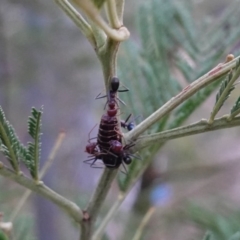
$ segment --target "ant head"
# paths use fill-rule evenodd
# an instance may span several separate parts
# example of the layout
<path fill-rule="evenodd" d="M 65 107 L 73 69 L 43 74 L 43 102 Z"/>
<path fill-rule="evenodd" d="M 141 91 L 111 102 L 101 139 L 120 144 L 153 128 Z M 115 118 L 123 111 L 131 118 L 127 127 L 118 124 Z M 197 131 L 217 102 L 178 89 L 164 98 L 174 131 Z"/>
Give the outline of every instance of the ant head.
<path fill-rule="evenodd" d="M 86 152 L 90 154 L 94 154 L 96 151 L 96 149 L 97 143 L 95 142 L 91 143 L 89 143 L 86 145 L 85 152 Z"/>
<path fill-rule="evenodd" d="M 135 127 L 135 124 L 132 122 L 130 122 L 127 126 L 127 130 L 130 131 Z"/>
<path fill-rule="evenodd" d="M 119 87 L 119 79 L 116 77 L 112 77 L 111 82 L 111 89 L 113 92 L 117 92 L 117 91 Z"/>
<path fill-rule="evenodd" d="M 132 162 L 132 160 L 130 156 L 128 155 L 126 155 L 123 157 L 123 161 L 128 165 Z"/>

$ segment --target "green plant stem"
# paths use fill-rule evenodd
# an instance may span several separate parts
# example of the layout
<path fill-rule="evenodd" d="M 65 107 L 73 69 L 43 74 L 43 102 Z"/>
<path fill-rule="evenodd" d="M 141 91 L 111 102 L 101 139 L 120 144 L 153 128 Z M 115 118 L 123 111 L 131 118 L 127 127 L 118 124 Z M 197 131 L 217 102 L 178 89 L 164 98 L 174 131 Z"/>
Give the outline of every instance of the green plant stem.
<path fill-rule="evenodd" d="M 84 212 L 85 219 L 81 227 L 81 234 L 80 239 L 86 240 L 90 239 L 92 234 L 94 223 L 96 219 L 98 213 L 103 203 L 110 188 L 111 184 L 115 177 L 117 173 L 118 169 L 110 169 L 106 168 L 103 173 L 95 192 L 88 205 L 88 206 Z M 106 92 L 109 90 L 109 81 L 111 77 L 116 76 L 116 61 L 119 44 L 120 43 L 109 38 L 103 48 L 97 50 L 96 52 L 98 56 L 101 63 L 104 77 Z"/>
<path fill-rule="evenodd" d="M 37 193 L 56 204 L 57 205 L 62 209 L 71 217 L 77 222 L 80 223 L 82 220 L 83 215 L 81 209 L 74 203 L 63 197 L 42 183 L 38 183 L 38 184 L 25 176 L 24 174 L 18 175 L 10 169 L 0 162 L 0 175 L 1 175 L 8 178 L 25 187 Z"/>
<path fill-rule="evenodd" d="M 91 26 L 90 26 L 78 11 L 66 0 L 55 0 L 55 1 L 60 7 L 73 21 L 79 28 L 81 31 L 89 41 L 94 48 L 96 47 L 96 45 L 94 37 Z"/>
<path fill-rule="evenodd" d="M 117 12 L 116 9 L 116 4 L 115 0 L 107 0 L 106 3 L 106 9 L 109 20 L 110 25 L 111 27 L 116 29 L 120 28 L 122 24 L 121 23 L 118 18 Z"/>
<path fill-rule="evenodd" d="M 240 65 L 234 74 L 231 79 L 228 83 L 226 87 L 219 98 L 214 107 L 211 113 L 209 121 L 209 124 L 213 124 L 211 123 L 213 122 L 216 115 L 223 104 L 224 100 L 225 102 L 226 97 L 229 93 L 230 88 L 231 88 L 234 83 L 238 78 L 240 74 Z"/>
<path fill-rule="evenodd" d="M 94 22 L 89 19 L 89 22 L 92 28 L 92 30 L 96 44 L 95 50 L 98 51 L 100 49 L 105 46 L 107 38 L 107 36 L 104 31 L 97 26 Z"/>
<path fill-rule="evenodd" d="M 137 230 L 136 231 L 135 236 L 134 234 L 133 240 L 140 240 L 142 236 L 143 232 L 144 229 L 151 218 L 153 214 L 156 210 L 156 208 L 152 207 L 147 211 L 147 212 L 143 218 Z"/>
<path fill-rule="evenodd" d="M 236 116 L 240 113 L 240 109 L 237 110 L 233 112 L 234 113 L 229 114 L 228 119 L 228 121 L 232 121 L 232 118 L 233 120 L 235 116 Z"/>
<path fill-rule="evenodd" d="M 86 212 L 88 217 L 89 215 L 89 219 L 85 219 L 85 221 L 83 221 L 81 235 L 81 239 L 87 240 L 91 238 L 92 232 L 92 228 L 95 221 L 97 215 L 102 205 L 111 186 L 112 181 L 113 181 L 116 176 L 118 169 L 111 169 L 105 168 L 97 187 L 86 209 L 85 214 Z"/>
<path fill-rule="evenodd" d="M 92 239 L 93 240 L 98 240 L 102 239 L 102 236 L 108 223 L 113 217 L 117 210 L 118 210 L 122 203 L 125 198 L 126 194 L 120 192 L 118 196 L 118 198 L 107 214 L 101 222 L 100 226 L 98 228 L 94 233 Z"/>
<path fill-rule="evenodd" d="M 65 133 L 63 132 L 61 132 L 57 138 L 57 139 L 53 147 L 47 160 L 44 164 L 41 170 L 39 175 L 40 177 L 41 180 L 47 172 L 49 168 L 50 168 L 52 164 L 56 154 L 61 145 L 63 140 L 65 137 Z M 30 195 L 31 195 L 32 191 L 28 189 L 27 189 L 22 196 L 17 205 L 14 209 L 10 216 L 9 221 L 12 222 L 13 222 L 22 208 L 24 204 L 27 200 Z"/>
<path fill-rule="evenodd" d="M 220 118 L 214 120 L 214 122 L 210 125 L 207 120 L 208 119 L 203 119 L 195 123 L 185 126 L 179 127 L 174 129 L 163 131 L 164 132 L 148 135 L 144 135 L 140 137 L 139 138 L 136 142 L 136 144 L 134 147 L 134 151 L 136 151 L 153 144 L 157 142 L 165 142 L 169 140 L 178 138 L 197 134 L 222 129 L 229 128 L 237 126 L 240 126 L 240 117 L 233 118 L 231 122 L 228 119 L 228 115 L 227 115 Z"/>
<path fill-rule="evenodd" d="M 125 134 L 124 137 L 127 143 L 129 143 L 135 140 L 145 131 L 151 126 L 158 121 L 183 102 L 190 97 L 195 93 L 207 85 L 218 79 L 220 78 L 218 77 L 225 75 L 230 69 L 235 68 L 236 64 L 237 60 L 238 62 L 239 57 L 232 60 L 232 61 L 225 64 L 223 64 L 219 70 L 215 72 L 211 71 L 193 82 L 184 89 L 177 95 L 171 99 L 159 109 L 138 125 L 131 131 L 130 132 Z"/>
<path fill-rule="evenodd" d="M 93 236 L 93 239 L 91 240 L 97 240 L 101 239 L 101 235 L 102 236 L 105 229 L 110 220 L 111 220 L 118 210 L 122 203 L 125 199 L 132 187 L 136 182 L 145 170 L 147 168 L 148 164 L 145 163 L 142 167 L 140 171 L 133 177 L 131 179 L 128 183 L 128 185 L 125 189 L 124 192 L 119 192 L 118 198 L 110 209 L 107 214 L 102 221 L 101 224 L 96 231 Z"/>
<path fill-rule="evenodd" d="M 116 213 L 124 200 L 133 186 L 138 180 L 140 176 L 141 176 L 148 166 L 149 161 L 146 161 L 142 166 L 140 172 L 139 170 L 137 174 L 132 174 L 131 180 L 128 183 L 124 191 L 120 192 L 119 191 L 118 199 L 116 200 L 114 204 L 108 212 L 107 214 L 102 221 L 101 224 L 96 231 L 93 236 L 93 239 L 96 240 L 101 239 L 101 237 L 108 223 Z"/>
<path fill-rule="evenodd" d="M 111 77 L 116 76 L 116 62 L 117 54 L 119 46 L 120 43 L 109 39 L 104 47 L 97 53 L 101 63 L 104 77 L 106 92 L 109 90 L 109 82 L 111 78 Z"/>

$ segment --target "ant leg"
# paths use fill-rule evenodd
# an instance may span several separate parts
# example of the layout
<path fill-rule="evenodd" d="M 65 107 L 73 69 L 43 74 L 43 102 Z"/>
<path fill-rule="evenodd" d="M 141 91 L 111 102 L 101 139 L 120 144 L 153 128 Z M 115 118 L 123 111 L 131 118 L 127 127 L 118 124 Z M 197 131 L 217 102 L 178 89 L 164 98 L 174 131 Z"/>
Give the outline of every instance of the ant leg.
<path fill-rule="evenodd" d="M 118 92 L 126 92 L 130 90 L 128 89 L 121 89 L 123 90 L 118 90 Z"/>
<path fill-rule="evenodd" d="M 114 130 L 120 137 L 123 137 L 123 134 L 117 129 L 116 128 L 118 127 L 115 127 Z"/>
<path fill-rule="evenodd" d="M 125 128 L 126 125 L 128 121 L 132 115 L 131 113 L 126 119 L 124 122 L 122 119 L 121 123 L 121 127 Z"/>
<path fill-rule="evenodd" d="M 126 150 L 127 150 L 135 145 L 134 143 L 130 144 L 125 145 L 123 149 Z"/>
<path fill-rule="evenodd" d="M 125 123 L 127 123 L 130 118 L 131 118 L 132 114 L 128 114 L 130 115 L 126 118 Z"/>
<path fill-rule="evenodd" d="M 119 98 L 117 96 L 117 98 L 122 104 L 126 106 L 125 102 Z"/>
<path fill-rule="evenodd" d="M 112 164 L 107 163 L 109 164 L 105 164 L 105 166 L 109 168 L 114 169 L 119 168 L 117 166 L 117 162 L 115 158 L 115 162 Z"/>
<path fill-rule="evenodd" d="M 107 95 L 101 96 L 100 97 L 101 93 L 100 93 L 94 98 L 96 99 L 94 100 L 103 98 L 107 97 Z"/>
<path fill-rule="evenodd" d="M 101 166 L 90 166 L 91 168 L 95 168 L 102 169 L 105 167 Z"/>
<path fill-rule="evenodd" d="M 94 138 L 89 138 L 89 141 L 95 139 L 97 139 L 97 137 L 92 137 Z"/>
<path fill-rule="evenodd" d="M 107 152 L 106 153 L 104 152 L 100 154 L 106 155 L 109 154 L 115 157 L 117 157 L 117 155 L 113 154 L 113 153 L 106 149 L 103 150 Z M 111 147 L 110 146 L 110 148 L 111 148 Z"/>
<path fill-rule="evenodd" d="M 125 85 L 121 84 L 125 89 L 119 90 L 117 91 L 120 92 L 125 92 L 130 91 Z"/>
<path fill-rule="evenodd" d="M 108 95 L 102 96 L 101 95 L 104 90 L 103 90 L 95 97 L 95 101 L 97 99 L 106 97 Z"/>
<path fill-rule="evenodd" d="M 98 159 L 99 158 L 95 158 L 94 161 L 90 164 L 91 168 L 94 164 Z"/>
<path fill-rule="evenodd" d="M 88 134 L 88 141 L 90 144 L 91 136 L 90 138 L 91 133 L 97 125 L 96 123 L 95 125 L 90 131 Z M 92 137 L 92 139 L 93 139 L 93 138 Z"/>
<path fill-rule="evenodd" d="M 97 159 L 96 158 L 96 157 L 93 158 L 84 160 L 83 162 L 87 164 L 91 164 L 87 162 Z"/>

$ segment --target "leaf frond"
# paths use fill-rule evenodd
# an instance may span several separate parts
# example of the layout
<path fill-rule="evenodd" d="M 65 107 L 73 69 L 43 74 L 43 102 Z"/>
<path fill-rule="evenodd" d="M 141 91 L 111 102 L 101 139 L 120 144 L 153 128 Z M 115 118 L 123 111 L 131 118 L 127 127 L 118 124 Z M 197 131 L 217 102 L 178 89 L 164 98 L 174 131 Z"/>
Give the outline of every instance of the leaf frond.
<path fill-rule="evenodd" d="M 40 138 L 41 136 L 41 118 L 43 110 L 43 108 L 42 108 L 38 111 L 34 108 L 32 108 L 31 115 L 28 120 L 28 131 L 29 135 L 33 138 L 34 142 L 29 142 L 27 148 L 27 155 L 28 157 L 27 166 L 32 176 L 35 180 L 39 180 L 38 177 L 39 160 L 40 156 L 41 146 Z"/>
<path fill-rule="evenodd" d="M 233 74 L 232 71 L 230 71 L 225 80 L 222 81 L 220 88 L 216 96 L 216 97 L 215 106 L 216 104 L 222 95 L 224 91 L 227 87 L 232 78 Z M 233 84 L 228 90 L 227 88 L 227 93 L 226 93 L 222 102 L 220 106 L 219 104 L 219 109 L 223 106 L 224 102 L 228 99 L 231 93 L 235 88 Z"/>
<path fill-rule="evenodd" d="M 20 152 L 24 152 L 24 147 L 19 140 L 16 134 L 14 129 L 6 119 L 5 115 L 1 107 L 0 108 L 0 133 L 1 147 L 0 149 L 9 161 L 15 171 L 19 172 L 19 157 L 18 153 Z"/>

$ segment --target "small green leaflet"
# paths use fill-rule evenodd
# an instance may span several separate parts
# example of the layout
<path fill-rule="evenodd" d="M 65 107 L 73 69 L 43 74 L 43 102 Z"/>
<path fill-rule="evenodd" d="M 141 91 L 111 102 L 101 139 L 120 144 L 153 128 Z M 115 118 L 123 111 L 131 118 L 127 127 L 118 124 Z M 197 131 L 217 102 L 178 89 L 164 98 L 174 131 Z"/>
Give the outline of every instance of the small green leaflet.
<path fill-rule="evenodd" d="M 231 114 L 235 114 L 233 113 L 237 111 L 240 109 L 240 97 L 238 97 L 238 98 L 231 110 Z"/>
<path fill-rule="evenodd" d="M 28 120 L 28 132 L 32 138 L 33 138 L 34 142 L 29 142 L 27 147 L 28 155 L 28 160 L 27 164 L 26 164 L 33 178 L 37 180 L 38 178 L 38 171 L 40 154 L 41 144 L 40 140 L 41 132 L 41 118 L 43 110 L 43 108 L 42 108 L 38 111 L 34 108 L 32 108 L 31 115 Z"/>
<path fill-rule="evenodd" d="M 233 74 L 231 70 L 228 74 L 226 79 L 222 81 L 221 86 L 216 96 L 216 100 L 215 104 L 217 103 L 219 99 L 222 95 L 224 91 L 228 85 L 228 83 L 231 81 Z M 232 85 L 230 89 L 228 91 L 221 105 L 220 107 L 219 105 L 219 110 L 223 105 L 226 100 L 227 100 L 230 95 L 230 93 L 236 88 Z"/>

